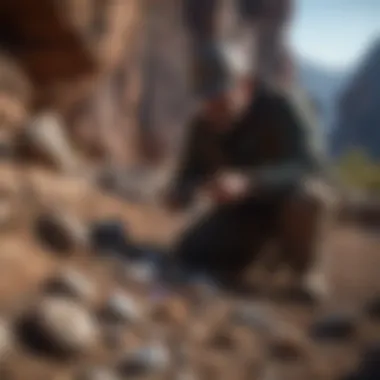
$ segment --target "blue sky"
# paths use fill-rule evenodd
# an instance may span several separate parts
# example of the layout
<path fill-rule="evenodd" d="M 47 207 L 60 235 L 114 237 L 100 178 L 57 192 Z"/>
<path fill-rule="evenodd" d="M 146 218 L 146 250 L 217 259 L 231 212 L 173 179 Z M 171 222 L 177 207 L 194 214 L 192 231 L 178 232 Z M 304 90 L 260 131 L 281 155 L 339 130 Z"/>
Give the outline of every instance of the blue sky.
<path fill-rule="evenodd" d="M 331 68 L 342 68 L 349 67 L 355 64 L 363 53 L 369 48 L 371 42 L 376 36 L 380 36 L 380 0 L 296 0 L 297 7 L 294 21 L 291 32 L 292 45 L 300 55 Z"/>

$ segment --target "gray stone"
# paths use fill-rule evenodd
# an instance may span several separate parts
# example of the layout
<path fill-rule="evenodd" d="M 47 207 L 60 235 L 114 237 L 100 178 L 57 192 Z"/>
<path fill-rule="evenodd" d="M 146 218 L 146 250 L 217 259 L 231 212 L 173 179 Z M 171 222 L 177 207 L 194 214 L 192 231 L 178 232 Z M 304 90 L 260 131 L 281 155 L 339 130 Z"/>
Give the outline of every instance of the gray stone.
<path fill-rule="evenodd" d="M 4 360 L 7 356 L 9 353 L 12 346 L 13 337 L 12 336 L 11 327 L 6 321 L 0 320 L 0 361 Z"/>
<path fill-rule="evenodd" d="M 130 296 L 124 293 L 120 292 L 114 292 L 108 300 L 103 310 L 102 311 L 102 315 L 106 320 L 117 323 L 133 323 L 138 322 L 142 318 L 143 314 L 142 308 L 137 301 Z"/>
<path fill-rule="evenodd" d="M 50 294 L 60 296 L 67 297 L 81 301 L 86 302 L 90 302 L 94 300 L 96 296 L 96 287 L 87 277 L 80 273 L 72 269 L 66 269 L 61 271 L 55 276 L 49 279 L 44 285 L 45 291 Z"/>
<path fill-rule="evenodd" d="M 112 350 L 116 350 L 121 349 L 124 345 L 124 331 L 123 326 L 119 325 L 110 324 L 106 324 L 102 329 L 103 340 L 107 348 Z"/>
<path fill-rule="evenodd" d="M 49 165 L 53 166 L 54 168 L 64 172 L 74 172 L 78 167 L 78 163 L 75 157 L 75 153 L 69 141 L 69 137 L 66 133 L 66 127 L 61 117 L 57 113 L 51 112 L 43 112 L 35 117 L 25 129 L 23 139 L 23 144 L 26 144 L 29 151 L 30 151 L 40 159 L 44 160 Z"/>
<path fill-rule="evenodd" d="M 98 340 L 98 328 L 96 322 L 87 310 L 71 300 L 59 298 L 48 297 L 44 299 L 37 305 L 35 309 L 25 315 L 20 326 L 21 337 L 24 343 L 31 348 L 47 354 L 62 354 L 67 355 L 78 354 L 88 351 Z"/>
<path fill-rule="evenodd" d="M 315 340 L 343 341 L 352 338 L 355 334 L 357 330 L 358 324 L 358 318 L 355 314 L 349 313 L 334 313 L 320 318 L 311 325 L 310 332 L 311 337 Z"/>
<path fill-rule="evenodd" d="M 88 246 L 88 230 L 78 219 L 71 215 L 61 212 L 48 211 L 38 216 L 35 222 L 34 229 L 35 234 L 39 241 L 48 248 L 57 252 L 66 254 L 80 248 L 84 248 Z"/>
<path fill-rule="evenodd" d="M 77 376 L 77 380 L 118 380 L 119 378 L 112 370 L 105 367 L 92 367 L 94 368 L 89 368 L 80 373 L 78 377 Z"/>
<path fill-rule="evenodd" d="M 127 281 L 131 281 L 138 284 L 143 285 L 149 285 L 153 283 L 158 279 L 159 273 L 157 267 L 152 263 L 145 261 L 138 262 L 132 262 L 128 264 L 125 268 L 124 276 Z"/>
<path fill-rule="evenodd" d="M 167 348 L 160 344 L 153 344 L 153 345 L 140 348 L 136 351 L 128 353 L 120 362 L 118 366 L 121 375 L 126 376 L 136 376 L 145 375 L 151 373 L 159 372 L 163 371 L 169 367 L 170 363 L 170 354 Z"/>
<path fill-rule="evenodd" d="M 269 312 L 263 305 L 251 303 L 242 303 L 235 308 L 232 313 L 231 318 L 232 322 L 236 324 L 246 326 L 253 329 L 264 332 L 270 332 L 273 328 L 274 322 Z"/>

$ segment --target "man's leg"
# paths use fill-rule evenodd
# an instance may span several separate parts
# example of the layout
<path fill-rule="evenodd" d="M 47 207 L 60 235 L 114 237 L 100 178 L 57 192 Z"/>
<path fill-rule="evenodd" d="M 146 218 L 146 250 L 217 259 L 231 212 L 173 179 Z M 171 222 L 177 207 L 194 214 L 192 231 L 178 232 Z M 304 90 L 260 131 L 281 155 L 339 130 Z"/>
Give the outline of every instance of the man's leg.
<path fill-rule="evenodd" d="M 280 250 L 280 255 L 282 255 L 285 261 L 290 267 L 294 275 L 294 281 L 295 289 L 309 294 L 313 297 L 323 295 L 318 293 L 322 293 L 324 284 L 323 283 L 319 289 L 315 288 L 310 289 L 307 283 L 308 276 L 319 258 L 318 249 L 321 237 L 321 229 L 325 207 L 322 201 L 311 195 L 295 192 L 287 197 L 281 208 L 279 216 L 278 234 Z"/>
<path fill-rule="evenodd" d="M 244 203 L 236 205 L 229 205 L 220 207 L 190 228 L 181 239 L 175 251 L 181 266 L 190 271 L 207 273 L 215 276 L 221 280 L 237 279 L 258 254 L 270 235 L 270 226 L 259 216 L 264 214 L 266 208 L 265 204 Z"/>

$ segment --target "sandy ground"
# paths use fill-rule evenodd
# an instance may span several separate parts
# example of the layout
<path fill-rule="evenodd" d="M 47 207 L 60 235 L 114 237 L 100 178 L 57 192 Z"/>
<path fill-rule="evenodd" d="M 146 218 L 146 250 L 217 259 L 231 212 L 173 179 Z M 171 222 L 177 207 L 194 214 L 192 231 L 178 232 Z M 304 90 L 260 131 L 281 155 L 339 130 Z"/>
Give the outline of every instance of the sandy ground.
<path fill-rule="evenodd" d="M 169 315 L 164 322 L 157 323 L 153 318 L 148 321 L 143 333 L 126 328 L 124 332 L 127 347 L 137 344 L 146 338 L 147 333 L 157 330 L 171 342 L 175 354 L 184 341 L 189 352 L 187 361 L 195 373 L 194 379 L 260 379 L 265 380 L 300 379 L 335 379 L 355 365 L 358 351 L 367 341 L 380 339 L 380 327 L 363 319 L 360 323 L 359 332 L 355 338 L 341 345 L 320 345 L 310 341 L 306 333 L 308 326 L 320 311 L 304 306 L 298 306 L 266 300 L 257 301 L 254 297 L 241 299 L 245 302 L 259 302 L 269 308 L 280 326 L 284 322 L 285 339 L 302 352 L 296 360 L 284 361 L 273 359 L 267 356 L 271 341 L 270 336 L 252 332 L 249 328 L 232 325 L 225 315 L 240 299 L 225 294 L 210 298 L 197 317 L 190 313 L 191 308 L 188 300 L 179 294 L 169 297 Z M 84 221 L 107 217 L 120 217 L 136 239 L 162 244 L 169 244 L 186 222 L 182 216 L 173 216 L 155 206 L 130 204 L 94 189 L 83 179 L 69 179 L 35 169 L 19 169 L 3 164 L 0 168 L 0 188 L 5 193 L 11 194 L 13 222 L 0 231 L 0 309 L 3 317 L 11 321 L 38 292 L 40 283 L 58 267 L 69 266 L 78 268 L 98 284 L 99 301 L 115 284 L 116 274 L 114 264 L 97 259 L 91 252 L 76 252 L 69 258 L 58 258 L 54 253 L 44 250 L 30 233 L 30 221 L 33 213 L 44 205 L 54 205 L 69 212 Z M 378 272 L 380 261 L 380 237 L 365 232 L 356 227 L 335 228 L 325 238 L 323 251 L 326 259 L 323 267 L 331 290 L 328 307 L 360 309 L 364 301 L 380 291 L 380 279 Z M 20 380 L 74 380 L 77 369 L 92 363 L 112 364 L 116 354 L 98 346 L 86 357 L 82 357 L 69 363 L 54 362 L 46 358 L 33 355 L 16 345 L 6 358 L 2 358 L 0 378 Z M 180 379 L 173 360 L 173 366 L 166 373 L 148 378 Z M 213 344 L 209 341 L 217 335 L 229 335 L 229 344 Z M 151 300 L 141 293 L 136 293 L 143 304 L 149 304 Z M 280 337 L 272 338 L 281 341 Z"/>

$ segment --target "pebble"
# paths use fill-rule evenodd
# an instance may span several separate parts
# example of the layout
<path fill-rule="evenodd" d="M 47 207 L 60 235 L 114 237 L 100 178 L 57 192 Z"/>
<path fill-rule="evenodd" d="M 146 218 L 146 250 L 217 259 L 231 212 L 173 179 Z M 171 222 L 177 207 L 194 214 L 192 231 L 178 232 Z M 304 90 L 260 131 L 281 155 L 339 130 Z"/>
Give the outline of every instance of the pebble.
<path fill-rule="evenodd" d="M 25 129 L 23 135 L 23 145 L 35 155 L 44 160 L 45 164 L 47 164 L 62 172 L 71 173 L 77 169 L 79 164 L 76 158 L 76 155 L 69 141 L 67 134 L 67 128 L 63 120 L 59 114 L 54 112 L 46 111 L 36 116 Z"/>
<path fill-rule="evenodd" d="M 98 328 L 95 321 L 87 310 L 76 303 L 66 299 L 49 297 L 42 300 L 31 312 L 24 315 L 19 326 L 20 338 L 30 348 L 47 354 L 56 355 L 70 355 L 79 354 L 88 350 L 97 342 L 98 334 Z"/>
<path fill-rule="evenodd" d="M 130 262 L 125 266 L 124 271 L 124 277 L 127 281 L 131 281 L 139 285 L 143 285 L 148 286 L 158 281 L 159 275 L 159 271 L 155 264 L 151 262 L 147 261 L 133 261 L 135 262 Z"/>
<path fill-rule="evenodd" d="M 380 296 L 376 297 L 375 297 L 370 300 L 366 306 L 365 309 L 366 314 L 372 319 L 375 320 L 380 320 Z"/>
<path fill-rule="evenodd" d="M 150 346 L 143 347 L 134 352 L 128 353 L 121 361 L 118 366 L 119 371 L 122 376 L 141 376 L 146 375 L 150 373 L 154 373 L 163 371 L 168 368 L 170 361 L 170 355 L 168 349 L 164 346 L 160 344 L 154 344 Z"/>
<path fill-rule="evenodd" d="M 112 370 L 105 367 L 95 367 L 86 369 L 82 372 L 81 372 L 77 378 L 77 380 L 118 380 L 119 378 Z"/>
<path fill-rule="evenodd" d="M 61 271 L 55 276 L 47 280 L 44 286 L 44 290 L 49 294 L 59 296 L 67 297 L 81 301 L 86 303 L 94 300 L 96 296 L 96 288 L 94 284 L 85 276 L 79 272 L 71 269 L 67 269 Z"/>
<path fill-rule="evenodd" d="M 102 329 L 103 336 L 103 340 L 107 348 L 111 349 L 112 350 L 117 350 L 122 348 L 124 344 L 125 340 L 124 339 L 124 329 L 119 325 L 105 325 Z"/>
<path fill-rule="evenodd" d="M 14 202 L 9 198 L 4 197 L 0 196 L 0 228 L 5 228 L 10 225 L 15 216 L 14 211 Z"/>
<path fill-rule="evenodd" d="M 152 307 L 152 317 L 154 321 L 173 324 L 180 324 L 185 322 L 189 314 L 188 308 L 184 301 L 177 297 L 169 295 L 156 302 Z"/>
<path fill-rule="evenodd" d="M 124 293 L 120 292 L 116 292 L 110 296 L 111 297 L 107 300 L 106 304 L 101 312 L 102 317 L 106 320 L 110 322 L 119 323 L 135 323 L 142 319 L 143 313 L 142 309 L 138 302 L 132 297 Z"/>
<path fill-rule="evenodd" d="M 302 330 L 301 330 L 294 325 L 279 319 L 267 336 L 267 341 L 269 354 L 272 360 L 285 363 L 288 362 L 293 362 L 303 358 L 309 357 L 311 346 L 311 342 Z"/>
<path fill-rule="evenodd" d="M 217 349 L 218 350 L 229 351 L 233 351 L 236 347 L 236 342 L 232 334 L 228 331 L 219 331 L 214 335 L 213 335 L 209 341 L 209 345 L 213 348 Z"/>
<path fill-rule="evenodd" d="M 268 332 L 272 329 L 275 322 L 269 312 L 263 305 L 251 303 L 242 303 L 233 310 L 231 318 L 232 323 L 239 325 L 248 327 L 252 329 L 258 330 L 264 332 Z"/>
<path fill-rule="evenodd" d="M 11 326 L 9 326 L 7 322 L 3 321 L 0 321 L 0 361 L 4 359 L 8 354 L 9 353 L 12 346 L 12 339 Z"/>
<path fill-rule="evenodd" d="M 43 245 L 52 250 L 63 254 L 71 253 L 77 249 L 87 247 L 88 239 L 87 229 L 73 216 L 59 212 L 49 212 L 42 214 L 35 220 L 34 231 L 37 238 Z"/>
<path fill-rule="evenodd" d="M 190 369 L 186 369 L 182 370 L 179 370 L 177 374 L 175 379 L 178 380 L 198 380 L 198 378 L 199 378 L 195 372 Z"/>
<path fill-rule="evenodd" d="M 355 317 L 350 314 L 333 314 L 322 318 L 313 323 L 310 329 L 310 333 L 311 337 L 315 340 L 330 340 L 337 341 L 346 340 L 351 338 L 355 335 L 357 326 L 357 321 Z"/>
<path fill-rule="evenodd" d="M 104 220 L 98 221 L 92 224 L 90 228 L 90 238 L 92 247 L 99 253 L 120 255 L 128 257 L 129 248 L 130 248 L 129 238 L 123 224 L 120 220 L 114 220 Z"/>

